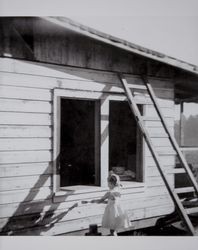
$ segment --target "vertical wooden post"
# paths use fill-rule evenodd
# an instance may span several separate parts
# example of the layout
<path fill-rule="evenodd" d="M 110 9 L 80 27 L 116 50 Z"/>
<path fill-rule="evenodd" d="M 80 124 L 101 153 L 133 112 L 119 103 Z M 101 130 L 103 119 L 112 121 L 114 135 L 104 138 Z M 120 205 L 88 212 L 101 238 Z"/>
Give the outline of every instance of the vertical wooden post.
<path fill-rule="evenodd" d="M 140 127 L 139 129 L 137 122 L 136 124 L 136 159 L 136 181 L 145 181 L 145 144 L 144 139 L 141 132 Z M 146 105 L 139 105 L 140 112 L 142 116 L 145 115 L 146 111 Z"/>
<path fill-rule="evenodd" d="M 184 102 L 181 102 L 180 105 L 180 123 L 179 127 L 180 145 L 181 147 L 184 146 Z"/>
<path fill-rule="evenodd" d="M 59 160 L 60 154 L 60 129 L 61 109 L 61 97 L 56 95 L 56 91 L 54 91 L 53 104 L 54 127 L 53 130 L 53 192 L 58 192 L 60 188 L 60 175 L 59 170 L 60 164 Z"/>
<path fill-rule="evenodd" d="M 108 98 L 104 98 L 106 99 L 101 99 L 101 155 L 100 159 L 101 165 L 101 173 L 100 171 L 101 179 L 101 186 L 103 187 L 107 187 L 107 180 L 109 169 L 109 102 Z"/>
<path fill-rule="evenodd" d="M 94 159 L 95 167 L 95 185 L 100 185 L 100 103 L 99 101 L 95 101 L 95 107 L 94 126 L 95 130 L 94 141 L 94 145 L 95 149 L 94 151 L 95 161 Z"/>

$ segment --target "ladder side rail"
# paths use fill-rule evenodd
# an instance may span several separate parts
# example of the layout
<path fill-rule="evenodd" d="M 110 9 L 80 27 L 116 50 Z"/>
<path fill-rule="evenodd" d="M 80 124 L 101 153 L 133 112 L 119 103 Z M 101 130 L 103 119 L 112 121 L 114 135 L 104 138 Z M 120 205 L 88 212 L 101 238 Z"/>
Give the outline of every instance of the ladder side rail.
<path fill-rule="evenodd" d="M 135 116 L 137 122 L 139 126 L 145 140 L 150 150 L 161 176 L 176 207 L 180 215 L 183 219 L 189 231 L 193 236 L 195 233 L 193 226 L 188 216 L 185 211 L 184 207 L 182 206 L 181 202 L 178 197 L 171 188 L 169 183 L 164 174 L 161 166 L 159 157 L 157 153 L 155 152 L 153 144 L 151 140 L 147 131 L 143 125 L 143 122 L 141 118 L 141 115 L 137 107 L 137 105 L 131 92 L 127 85 L 126 79 L 120 74 L 119 73 L 119 77 L 121 81 L 127 96 L 127 99 L 130 105 L 129 105 L 131 109 Z"/>
<path fill-rule="evenodd" d="M 145 140 L 150 150 L 155 162 L 158 169 L 168 191 L 176 207 L 178 212 L 183 219 L 186 225 L 189 230 L 189 231 L 193 236 L 195 233 L 194 228 L 181 202 L 177 194 L 175 194 L 174 190 L 172 190 L 170 185 L 164 173 L 162 168 L 162 164 L 160 163 L 160 159 L 158 155 L 155 151 L 154 146 L 150 138 L 148 133 L 142 124 L 140 120 L 139 122 L 140 130 L 141 130 Z"/>
<path fill-rule="evenodd" d="M 164 128 L 168 135 L 172 145 L 176 152 L 179 158 L 179 159 L 186 171 L 189 176 L 195 190 L 198 196 L 198 185 L 187 162 L 180 149 L 174 137 L 170 131 L 163 115 L 160 109 L 157 99 L 153 90 L 151 86 L 148 82 L 144 80 L 144 82 L 150 95 L 157 112 L 162 122 Z"/>

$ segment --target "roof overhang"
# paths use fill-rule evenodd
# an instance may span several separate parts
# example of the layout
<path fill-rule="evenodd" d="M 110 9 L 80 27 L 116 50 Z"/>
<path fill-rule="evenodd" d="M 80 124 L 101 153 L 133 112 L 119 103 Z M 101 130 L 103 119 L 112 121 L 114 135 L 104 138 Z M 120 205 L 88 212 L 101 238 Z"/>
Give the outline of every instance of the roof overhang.
<path fill-rule="evenodd" d="M 189 72 L 198 75 L 198 66 L 177 59 L 158 52 L 154 51 L 132 43 L 107 34 L 88 27 L 84 25 L 82 25 L 72 20 L 65 17 L 42 17 L 42 19 L 60 26 L 64 28 L 69 29 L 73 31 L 94 39 L 98 40 L 110 45 L 117 47 L 126 51 L 134 53 L 160 62 Z"/>

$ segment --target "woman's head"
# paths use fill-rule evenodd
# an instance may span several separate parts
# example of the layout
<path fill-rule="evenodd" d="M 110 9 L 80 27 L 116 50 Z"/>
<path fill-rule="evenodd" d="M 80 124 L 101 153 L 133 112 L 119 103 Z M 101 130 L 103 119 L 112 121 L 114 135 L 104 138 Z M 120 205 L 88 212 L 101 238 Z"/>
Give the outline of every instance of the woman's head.
<path fill-rule="evenodd" d="M 118 175 L 114 174 L 110 174 L 108 178 L 108 184 L 111 184 L 108 186 L 115 187 L 120 186 L 120 179 Z"/>

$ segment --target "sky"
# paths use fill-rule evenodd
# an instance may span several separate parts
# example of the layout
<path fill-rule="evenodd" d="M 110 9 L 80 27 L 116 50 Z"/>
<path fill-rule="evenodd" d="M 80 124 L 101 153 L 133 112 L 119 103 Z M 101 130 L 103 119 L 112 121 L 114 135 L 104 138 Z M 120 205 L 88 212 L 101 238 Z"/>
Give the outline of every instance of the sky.
<path fill-rule="evenodd" d="M 43 16 L 65 16 L 86 25 L 101 31 L 157 51 L 193 64 L 198 65 L 198 0 L 33 0 L 0 0 L 0 16 L 4 15 Z"/>

